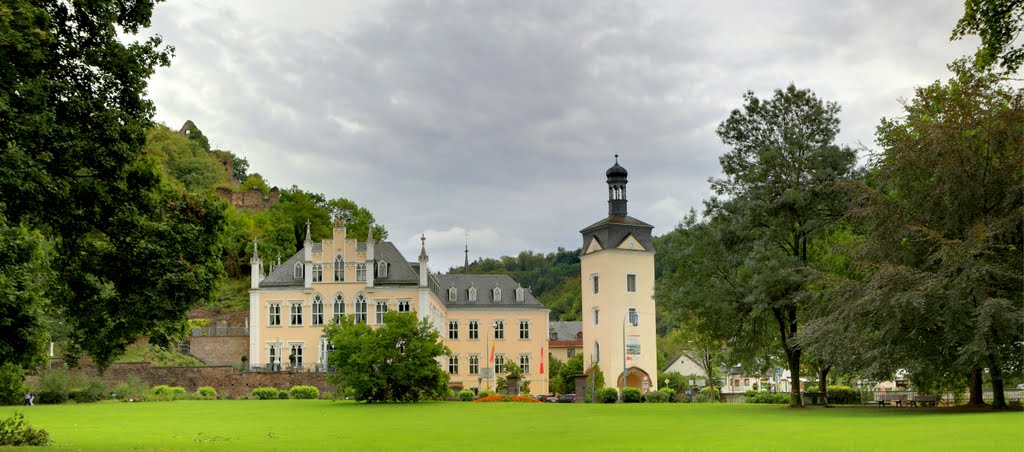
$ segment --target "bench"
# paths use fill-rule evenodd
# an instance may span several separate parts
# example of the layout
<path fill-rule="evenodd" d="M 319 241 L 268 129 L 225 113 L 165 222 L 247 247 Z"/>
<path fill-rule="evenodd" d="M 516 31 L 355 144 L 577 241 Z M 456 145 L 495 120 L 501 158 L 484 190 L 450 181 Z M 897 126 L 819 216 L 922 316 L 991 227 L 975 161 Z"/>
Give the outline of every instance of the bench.
<path fill-rule="evenodd" d="M 937 403 L 937 397 L 932 395 L 916 395 L 910 398 L 910 402 L 911 406 L 916 406 L 919 404 L 922 406 L 930 406 L 935 407 Z"/>
<path fill-rule="evenodd" d="M 904 396 L 902 395 L 879 393 L 875 394 L 873 402 L 869 403 L 877 404 L 881 407 L 887 405 L 891 403 L 895 406 L 903 406 Z"/>

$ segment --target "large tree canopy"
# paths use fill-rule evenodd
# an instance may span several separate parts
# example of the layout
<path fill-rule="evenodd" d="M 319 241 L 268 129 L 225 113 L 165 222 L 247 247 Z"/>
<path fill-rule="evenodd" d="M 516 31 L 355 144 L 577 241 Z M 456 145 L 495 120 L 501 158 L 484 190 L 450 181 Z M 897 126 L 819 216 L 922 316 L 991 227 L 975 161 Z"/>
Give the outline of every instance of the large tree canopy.
<path fill-rule="evenodd" d="M 977 66 L 985 68 L 997 65 L 1010 73 L 1015 73 L 1024 61 L 1024 45 L 1021 41 L 1024 30 L 1024 0 L 965 0 L 965 13 L 956 25 L 951 39 L 955 40 L 971 35 L 978 35 L 982 41 L 975 56 Z"/>
<path fill-rule="evenodd" d="M 0 5 L 0 199 L 9 223 L 40 232 L 53 246 L 49 261 L 52 278 L 47 295 L 53 303 L 47 315 L 57 318 L 69 341 L 65 350 L 73 357 L 87 351 L 102 367 L 138 336 L 149 336 L 157 345 L 171 340 L 187 310 L 209 297 L 220 271 L 217 235 L 223 228 L 223 212 L 211 198 L 163 187 L 154 162 L 144 156 L 142 148 L 154 109 L 145 95 L 147 80 L 158 66 L 168 65 L 171 52 L 156 36 L 140 42 L 129 39 L 149 24 L 155 1 L 39 1 L 11 0 Z"/>

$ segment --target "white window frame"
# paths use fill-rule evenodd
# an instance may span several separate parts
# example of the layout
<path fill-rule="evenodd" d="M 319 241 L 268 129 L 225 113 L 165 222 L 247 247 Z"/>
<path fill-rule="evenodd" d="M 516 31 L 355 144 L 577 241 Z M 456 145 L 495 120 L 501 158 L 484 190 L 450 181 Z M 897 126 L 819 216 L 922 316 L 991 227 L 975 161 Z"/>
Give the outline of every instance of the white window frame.
<path fill-rule="evenodd" d="M 294 368 L 301 369 L 303 365 L 304 351 L 304 343 L 289 343 L 289 357 L 294 354 L 296 357 Z M 291 367 L 291 358 L 285 358 L 289 360 L 289 364 Z"/>
<path fill-rule="evenodd" d="M 448 340 L 459 340 L 459 322 L 456 320 L 450 320 L 448 323 Z"/>
<path fill-rule="evenodd" d="M 398 303 L 398 312 L 402 313 L 406 313 L 411 312 L 411 300 L 399 300 Z"/>
<path fill-rule="evenodd" d="M 501 291 L 500 287 L 496 287 L 492 290 L 492 295 L 494 303 L 495 302 L 501 302 Z"/>
<path fill-rule="evenodd" d="M 478 375 L 480 366 L 480 354 L 470 354 L 468 361 L 468 375 Z"/>
<path fill-rule="evenodd" d="M 340 292 L 335 295 L 334 300 L 332 304 L 332 312 L 333 316 L 332 319 L 335 324 L 340 323 L 341 319 L 345 314 L 345 302 L 344 295 Z"/>
<path fill-rule="evenodd" d="M 345 262 L 343 256 L 339 253 L 336 257 L 334 261 L 334 282 L 344 282 L 345 278 Z"/>
<path fill-rule="evenodd" d="M 469 320 L 468 323 L 468 339 L 473 340 L 478 340 L 480 335 L 479 321 L 475 320 Z"/>
<path fill-rule="evenodd" d="M 628 318 L 627 322 L 628 322 L 630 326 L 635 325 L 638 321 L 638 312 L 637 308 L 633 307 L 629 307 L 627 313 Z"/>
<path fill-rule="evenodd" d="M 530 374 L 530 354 L 520 354 L 519 359 L 519 366 L 523 374 Z"/>
<path fill-rule="evenodd" d="M 281 326 L 281 302 L 273 302 L 268 304 L 268 326 Z"/>
<path fill-rule="evenodd" d="M 525 298 L 524 294 L 525 290 L 521 287 L 519 287 L 515 289 L 515 298 L 517 302 L 523 302 Z"/>
<path fill-rule="evenodd" d="M 636 287 L 637 283 L 636 278 L 637 280 L 637 274 L 626 274 L 626 293 L 637 293 Z"/>
<path fill-rule="evenodd" d="M 505 367 L 505 356 L 502 352 L 495 355 L 494 361 L 494 368 L 495 376 L 498 376 L 504 373 Z"/>
<path fill-rule="evenodd" d="M 457 301 L 457 289 L 453 284 L 448 290 L 448 301 Z"/>
<path fill-rule="evenodd" d="M 380 260 L 377 264 L 377 276 L 383 278 L 388 276 L 388 264 L 386 260 Z"/>
<path fill-rule="evenodd" d="M 289 315 L 290 321 L 289 326 L 302 326 L 303 316 L 303 305 L 300 301 L 298 302 L 290 302 L 290 317 Z M 296 319 L 298 320 L 296 323 Z"/>
<path fill-rule="evenodd" d="M 318 293 L 319 294 L 315 294 L 311 303 L 311 325 L 316 326 L 322 326 L 324 323 L 324 305 L 322 296 Z"/>
<path fill-rule="evenodd" d="M 599 362 L 600 360 L 600 348 L 599 343 L 598 341 L 594 341 L 594 354 L 593 358 L 594 362 Z"/>
<path fill-rule="evenodd" d="M 451 375 L 459 375 L 459 359 L 457 354 L 451 356 L 449 356 L 448 361 L 448 373 Z"/>
<path fill-rule="evenodd" d="M 595 294 L 599 294 L 600 282 L 599 274 L 590 274 L 590 278 L 592 282 L 592 293 Z"/>
<path fill-rule="evenodd" d="M 366 282 L 366 263 L 356 263 L 356 282 Z"/>
<path fill-rule="evenodd" d="M 495 320 L 493 325 L 493 339 L 498 340 L 503 340 L 505 336 L 504 333 L 504 320 Z"/>
<path fill-rule="evenodd" d="M 524 340 L 530 340 L 530 320 L 520 320 L 519 325 L 519 339 Z"/>
<path fill-rule="evenodd" d="M 468 290 L 468 301 L 473 302 L 477 301 L 477 290 L 475 287 L 471 286 Z"/>
<path fill-rule="evenodd" d="M 365 296 L 361 293 L 357 295 L 354 303 L 354 307 L 355 323 L 368 323 L 368 302 Z"/>
<path fill-rule="evenodd" d="M 323 282 L 323 268 L 322 264 L 313 264 L 312 269 L 312 282 Z"/>
<path fill-rule="evenodd" d="M 384 324 L 384 314 L 388 312 L 387 300 L 375 300 L 375 324 L 380 325 Z"/>
<path fill-rule="evenodd" d="M 293 277 L 296 278 L 303 278 L 304 276 L 304 266 L 302 262 L 296 262 L 293 267 Z"/>

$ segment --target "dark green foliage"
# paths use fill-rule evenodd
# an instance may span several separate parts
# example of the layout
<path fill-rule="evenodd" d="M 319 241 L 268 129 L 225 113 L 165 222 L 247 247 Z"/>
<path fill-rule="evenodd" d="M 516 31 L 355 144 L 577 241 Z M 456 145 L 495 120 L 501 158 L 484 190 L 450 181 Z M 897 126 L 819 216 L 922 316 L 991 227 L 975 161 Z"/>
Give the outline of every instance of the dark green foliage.
<path fill-rule="evenodd" d="M 675 402 L 676 396 L 677 391 L 669 387 L 662 387 L 658 389 L 658 392 L 661 392 L 665 394 L 669 397 L 668 401 L 673 402 Z"/>
<path fill-rule="evenodd" d="M 746 391 L 745 403 L 764 404 L 786 404 L 790 402 L 790 397 L 788 393 L 776 393 L 761 391 Z"/>
<path fill-rule="evenodd" d="M 36 395 L 38 403 L 47 404 L 60 404 L 69 400 L 71 391 L 75 388 L 70 372 L 63 368 L 46 370 L 40 375 L 39 384 Z"/>
<path fill-rule="evenodd" d="M 699 394 L 710 398 L 709 393 L 710 395 L 710 387 L 704 387 L 700 389 Z M 721 388 L 714 388 L 714 400 L 721 400 Z"/>
<path fill-rule="evenodd" d="M 23 382 L 24 378 L 24 373 L 20 366 L 9 362 L 0 364 L 0 405 L 15 405 L 23 403 L 23 398 L 27 391 Z"/>
<path fill-rule="evenodd" d="M 643 394 L 640 389 L 631 387 L 626 387 L 621 390 L 621 398 L 624 403 L 638 403 L 642 401 Z"/>
<path fill-rule="evenodd" d="M 580 301 L 581 297 L 579 249 L 567 250 L 559 247 L 556 252 L 546 254 L 524 251 L 515 256 L 506 256 L 499 259 L 486 258 L 471 262 L 467 273 L 474 274 L 507 274 L 525 287 L 529 288 L 532 294 L 546 307 L 552 310 L 550 316 L 551 320 L 581 320 Z M 450 269 L 449 273 L 460 273 L 464 270 L 460 267 Z"/>
<path fill-rule="evenodd" d="M 576 389 L 575 386 L 575 376 L 583 374 L 583 354 L 577 354 L 564 363 L 552 357 L 549 360 L 549 366 L 548 371 L 550 376 L 549 385 L 549 390 L 556 393 L 574 393 Z"/>
<path fill-rule="evenodd" d="M 392 311 L 384 314 L 384 325 L 374 329 L 364 323 L 356 323 L 353 316 L 345 316 L 339 324 L 333 324 L 326 327 L 324 333 L 332 343 L 335 351 L 329 355 L 329 364 L 338 371 L 329 375 L 328 379 L 337 386 L 354 388 L 356 400 L 371 402 L 402 401 L 416 401 L 438 397 L 447 393 L 448 374 L 437 365 L 436 357 L 451 353 L 441 341 L 439 335 L 426 319 L 418 321 L 415 313 L 400 313 Z"/>
<path fill-rule="evenodd" d="M 647 394 L 645 398 L 647 403 L 666 403 L 670 402 L 671 397 L 669 393 L 664 392 L 660 391 L 652 391 Z"/>
<path fill-rule="evenodd" d="M 197 389 L 193 397 L 198 400 L 217 400 L 218 396 L 216 389 L 210 386 L 202 386 Z"/>
<path fill-rule="evenodd" d="M 5 380 L 17 373 L 20 385 L 21 372 L 13 367 L 31 367 L 42 364 L 48 336 L 44 319 L 49 304 L 44 296 L 48 270 L 43 252 L 43 239 L 22 226 L 9 225 L 3 213 L 4 207 L 0 202 L 0 295 L 0 338 L 0 361 Z"/>
<path fill-rule="evenodd" d="M 833 404 L 861 404 L 861 394 L 858 390 L 845 386 L 828 386 L 827 391 L 828 403 Z"/>
<path fill-rule="evenodd" d="M 48 431 L 41 429 L 36 429 L 27 424 L 22 413 L 16 413 L 7 419 L 0 420 L 0 446 L 48 446 L 50 441 Z"/>
<path fill-rule="evenodd" d="M 112 391 L 114 392 L 117 399 L 125 401 L 130 400 L 141 400 L 142 396 L 149 390 L 149 386 L 137 376 L 134 374 L 130 374 L 125 381 L 122 381 L 115 385 Z"/>
<path fill-rule="evenodd" d="M 227 185 L 228 181 L 218 160 L 213 156 L 197 142 L 179 134 L 162 124 L 155 124 L 146 132 L 146 142 L 144 148 L 146 154 L 153 157 L 167 177 L 163 178 L 165 182 L 179 182 L 183 187 L 192 192 L 207 191 L 218 185 Z"/>
<path fill-rule="evenodd" d="M 267 387 L 257 387 L 252 390 L 250 394 L 250 399 L 265 400 L 271 400 L 278 399 L 278 394 L 279 392 L 277 388 Z"/>
<path fill-rule="evenodd" d="M 677 372 L 670 372 L 666 373 L 658 372 L 658 385 L 665 387 L 665 379 L 669 380 L 667 387 L 675 391 L 685 391 L 688 387 L 688 378 Z"/>
<path fill-rule="evenodd" d="M 284 400 L 289 398 L 289 393 L 287 390 L 281 389 L 277 393 L 278 399 Z"/>
<path fill-rule="evenodd" d="M 471 401 L 476 397 L 473 391 L 465 389 L 458 392 L 457 396 L 460 401 Z"/>
<path fill-rule="evenodd" d="M 320 395 L 318 388 L 306 385 L 299 385 L 289 388 L 289 398 L 294 399 L 319 399 Z"/>
<path fill-rule="evenodd" d="M 208 139 L 196 125 L 193 121 L 187 119 L 180 131 L 184 133 L 184 137 L 194 143 L 203 151 L 208 152 L 212 149 Z"/>
<path fill-rule="evenodd" d="M 598 390 L 596 400 L 600 403 L 615 403 L 618 399 L 618 392 L 615 388 L 607 387 Z"/>
<path fill-rule="evenodd" d="M 981 38 L 981 44 L 975 56 L 976 64 L 983 68 L 998 65 L 1009 73 L 1015 73 L 1024 61 L 1024 45 L 1015 46 L 1024 31 L 1024 0 L 966 0 L 964 15 L 957 23 L 950 40 L 956 40 L 967 36 L 976 35 Z"/>
<path fill-rule="evenodd" d="M 70 399 L 78 403 L 91 403 L 106 399 L 109 393 L 107 386 L 100 380 L 94 377 L 87 379 L 84 386 L 80 386 L 69 393 Z"/>
<path fill-rule="evenodd" d="M 165 401 L 182 400 L 190 398 L 187 392 L 183 387 L 164 385 L 159 385 L 152 388 L 146 398 L 157 401 Z"/>

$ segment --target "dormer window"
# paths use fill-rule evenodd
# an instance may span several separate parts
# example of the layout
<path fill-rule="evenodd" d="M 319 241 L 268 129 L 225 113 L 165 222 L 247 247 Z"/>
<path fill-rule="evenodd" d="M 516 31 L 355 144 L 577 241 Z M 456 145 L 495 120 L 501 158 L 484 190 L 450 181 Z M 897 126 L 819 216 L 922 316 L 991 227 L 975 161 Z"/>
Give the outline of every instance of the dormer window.
<path fill-rule="evenodd" d="M 524 300 L 524 289 L 521 287 L 519 287 L 515 289 L 515 298 L 517 302 L 523 302 Z"/>
<path fill-rule="evenodd" d="M 448 301 L 456 301 L 457 299 L 457 292 L 458 292 L 454 284 L 448 289 Z"/>
<path fill-rule="evenodd" d="M 473 302 L 477 301 L 477 290 L 475 287 L 471 286 L 468 290 L 468 301 Z"/>
<path fill-rule="evenodd" d="M 304 268 L 302 263 L 297 261 L 294 265 L 293 272 L 294 278 L 303 278 L 304 276 Z"/>
<path fill-rule="evenodd" d="M 388 264 L 386 260 L 382 260 L 377 263 L 377 276 L 383 278 L 388 276 Z"/>
<path fill-rule="evenodd" d="M 501 291 L 500 287 L 495 287 L 493 290 L 493 301 L 496 302 L 501 302 Z"/>

